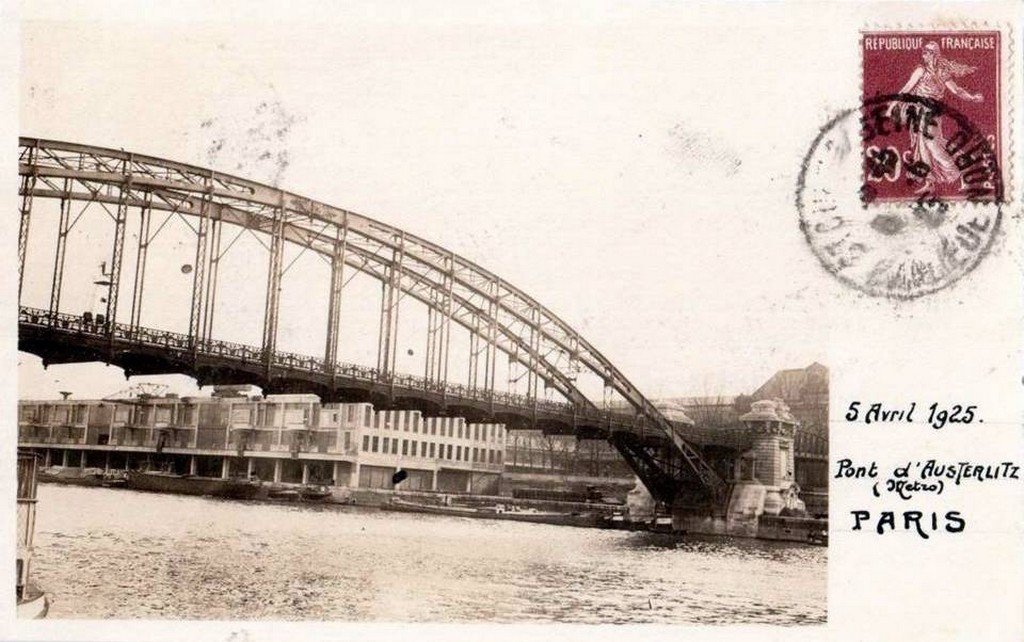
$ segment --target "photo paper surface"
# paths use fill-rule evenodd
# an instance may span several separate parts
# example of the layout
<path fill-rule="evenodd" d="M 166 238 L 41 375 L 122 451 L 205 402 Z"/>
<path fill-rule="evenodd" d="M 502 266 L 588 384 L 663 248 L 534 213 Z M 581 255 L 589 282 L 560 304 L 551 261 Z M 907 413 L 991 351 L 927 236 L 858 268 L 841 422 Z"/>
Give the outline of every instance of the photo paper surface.
<path fill-rule="evenodd" d="M 23 640 L 477 639 L 482 638 L 766 640 L 1019 640 L 1024 634 L 1024 556 L 1021 163 L 1022 17 L 1020 3 L 580 3 L 158 3 L 4 4 L 4 131 L 8 134 L 5 318 L 8 513 L 4 558 L 16 583 L 3 638 Z"/>

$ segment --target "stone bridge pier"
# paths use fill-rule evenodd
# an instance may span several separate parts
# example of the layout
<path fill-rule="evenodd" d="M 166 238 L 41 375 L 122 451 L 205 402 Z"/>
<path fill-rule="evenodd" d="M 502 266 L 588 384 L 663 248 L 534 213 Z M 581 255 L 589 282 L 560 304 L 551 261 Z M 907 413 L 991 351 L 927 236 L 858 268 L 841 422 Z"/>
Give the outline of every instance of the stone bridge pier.
<path fill-rule="evenodd" d="M 673 508 L 673 528 L 680 531 L 803 541 L 809 540 L 812 530 L 816 533 L 823 527 L 824 520 L 808 519 L 795 476 L 795 457 L 794 440 L 799 424 L 783 401 L 777 399 L 754 401 L 750 411 L 740 417 L 741 426 L 734 428 L 737 432 L 731 465 L 732 473 L 724 503 L 709 513 L 676 504 Z"/>

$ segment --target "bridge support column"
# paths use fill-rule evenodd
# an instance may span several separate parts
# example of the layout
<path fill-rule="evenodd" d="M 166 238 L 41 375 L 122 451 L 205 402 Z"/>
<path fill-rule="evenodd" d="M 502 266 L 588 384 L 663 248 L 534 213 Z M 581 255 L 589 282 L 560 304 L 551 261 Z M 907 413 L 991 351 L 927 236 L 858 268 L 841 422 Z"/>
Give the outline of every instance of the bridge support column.
<path fill-rule="evenodd" d="M 59 311 L 65 261 L 67 239 L 70 229 L 70 221 L 71 199 L 66 195 L 60 199 L 60 211 L 58 225 L 58 234 L 53 271 L 49 312 L 52 318 Z M 64 183 L 65 194 L 70 192 L 70 180 L 66 179 Z"/>
<path fill-rule="evenodd" d="M 283 465 L 281 459 L 275 459 L 274 462 L 273 480 L 276 484 L 281 482 Z"/>
<path fill-rule="evenodd" d="M 222 464 L 221 477 L 225 479 L 229 478 L 230 474 L 230 458 L 225 456 L 222 460 Z"/>
<path fill-rule="evenodd" d="M 108 472 L 110 468 L 110 452 L 106 451 L 105 455 L 104 468 L 104 472 Z"/>
<path fill-rule="evenodd" d="M 213 325 L 219 265 L 220 258 L 221 220 L 212 220 L 211 225 L 209 252 L 208 258 L 209 262 L 205 293 L 204 294 L 203 325 L 201 337 L 204 344 L 209 342 L 213 335 Z"/>
<path fill-rule="evenodd" d="M 141 324 L 141 312 L 144 289 L 146 263 L 150 238 L 149 234 L 151 217 L 151 207 L 152 193 L 147 191 L 145 197 L 145 201 L 140 212 L 140 222 L 134 274 L 133 291 L 130 315 L 130 324 L 132 333 L 137 332 Z"/>
<path fill-rule="evenodd" d="M 340 460 L 333 462 L 332 486 L 338 486 L 342 485 L 341 483 L 342 469 Z"/>
<path fill-rule="evenodd" d="M 255 459 L 251 457 L 247 459 L 247 468 L 246 477 L 251 479 L 254 473 L 255 467 Z"/>
<path fill-rule="evenodd" d="M 344 212 L 342 226 L 337 230 L 334 246 L 334 252 L 331 259 L 331 276 L 328 309 L 327 332 L 325 351 L 325 365 L 329 372 L 334 372 L 337 359 L 338 335 L 338 329 L 344 282 L 344 270 L 347 247 L 348 215 Z"/>
<path fill-rule="evenodd" d="M 209 213 L 210 207 L 210 194 L 205 194 L 201 199 L 199 216 L 196 232 L 196 249 L 193 270 L 193 279 L 189 333 L 190 348 L 195 352 L 201 343 L 205 323 L 203 317 L 204 307 L 203 302 L 205 287 L 206 266 L 208 261 L 207 252 L 207 239 L 209 231 L 210 219 Z"/>
<path fill-rule="evenodd" d="M 189 475 L 197 475 L 197 457 L 194 455 L 190 457 L 189 468 Z"/>
<path fill-rule="evenodd" d="M 350 488 L 356 488 L 359 486 L 360 474 L 360 465 L 358 461 L 352 463 L 350 470 L 349 485 Z"/>
<path fill-rule="evenodd" d="M 432 472 L 431 485 L 431 491 L 438 491 L 438 469 L 435 468 Z"/>
<path fill-rule="evenodd" d="M 266 374 L 269 380 L 276 349 L 283 258 L 284 250 L 284 224 L 285 214 L 283 201 L 280 206 L 275 208 L 268 270 L 267 288 L 266 292 L 262 347 Z"/>
<path fill-rule="evenodd" d="M 69 452 L 67 449 L 63 449 L 62 452 L 62 466 L 64 467 L 68 467 L 69 463 Z"/>
<path fill-rule="evenodd" d="M 308 462 L 302 462 L 301 484 L 309 484 L 309 466 Z"/>
<path fill-rule="evenodd" d="M 398 249 L 392 249 L 392 263 L 386 267 L 386 280 L 382 281 L 382 295 L 378 341 L 378 350 L 377 369 L 384 381 L 390 382 L 394 374 L 397 352 L 397 345 L 399 306 L 401 295 L 401 283 L 403 274 L 404 246 L 404 235 L 397 237 Z"/>
<path fill-rule="evenodd" d="M 18 297 L 20 303 L 30 223 L 32 199 L 37 180 L 35 173 L 26 175 L 22 178 L 19 235 L 18 254 L 19 266 Z M 30 164 L 34 165 L 38 152 L 38 142 L 35 147 L 30 150 L 28 160 Z"/>
<path fill-rule="evenodd" d="M 114 236 L 111 257 L 108 292 L 106 306 L 106 325 L 108 335 L 112 335 L 115 328 L 120 281 L 128 207 L 128 200 L 130 193 L 130 183 L 131 179 L 130 170 L 126 170 L 128 184 L 121 187 L 120 195 L 116 212 Z M 130 161 L 126 161 L 126 168 L 130 166 Z"/>

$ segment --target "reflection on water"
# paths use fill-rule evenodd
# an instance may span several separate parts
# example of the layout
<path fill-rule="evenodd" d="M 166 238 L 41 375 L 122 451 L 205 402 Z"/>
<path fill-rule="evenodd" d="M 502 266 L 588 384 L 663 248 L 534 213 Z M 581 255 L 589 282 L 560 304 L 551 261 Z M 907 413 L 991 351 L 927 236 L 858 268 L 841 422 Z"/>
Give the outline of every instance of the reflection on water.
<path fill-rule="evenodd" d="M 826 620 L 826 549 L 746 540 L 698 539 L 679 541 L 671 536 L 397 513 L 344 507 L 272 505 L 107 489 L 41 485 L 33 575 L 52 598 L 51 617 L 99 618 L 300 619 L 406 621 L 545 621 L 603 623 L 650 622 L 677 623 L 817 623 Z"/>

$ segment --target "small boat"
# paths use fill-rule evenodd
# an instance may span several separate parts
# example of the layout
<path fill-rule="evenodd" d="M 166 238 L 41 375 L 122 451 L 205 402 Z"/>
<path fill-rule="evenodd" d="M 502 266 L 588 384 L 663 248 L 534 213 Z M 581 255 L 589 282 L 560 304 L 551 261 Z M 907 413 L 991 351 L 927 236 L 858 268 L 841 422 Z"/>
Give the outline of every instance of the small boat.
<path fill-rule="evenodd" d="M 542 511 L 531 508 L 521 508 L 515 505 L 507 506 L 503 504 L 492 506 L 477 507 L 423 504 L 406 501 L 398 498 L 392 498 L 390 504 L 381 505 L 381 509 L 452 516 L 457 516 L 558 525 L 589 527 L 598 526 L 600 522 L 600 516 L 590 513 L 573 513 Z"/>
<path fill-rule="evenodd" d="M 649 530 L 658 533 L 672 533 L 673 531 L 672 516 L 656 516 L 650 523 Z"/>
<path fill-rule="evenodd" d="M 299 492 L 302 499 L 306 501 L 321 501 L 331 497 L 332 493 L 330 487 L 322 485 L 305 485 L 300 488 Z"/>
<path fill-rule="evenodd" d="M 105 471 L 99 468 L 75 468 L 56 466 L 53 466 L 39 470 L 38 481 L 45 483 L 57 483 L 71 485 L 112 487 L 124 485 L 125 480 L 123 471 Z"/>
<path fill-rule="evenodd" d="M 205 495 L 238 499 L 253 499 L 261 488 L 261 482 L 242 478 L 220 478 L 195 476 L 153 471 L 142 472 L 138 471 L 127 471 L 127 487 L 138 490 L 193 495 Z"/>
<path fill-rule="evenodd" d="M 49 601 L 46 595 L 41 591 L 32 583 L 29 583 L 24 586 L 17 600 L 16 615 L 17 619 L 42 619 L 47 616 L 49 607 Z"/>
<path fill-rule="evenodd" d="M 268 499 L 280 501 L 299 501 L 301 497 L 299 489 L 292 487 L 272 487 L 267 490 L 267 495 Z"/>
<path fill-rule="evenodd" d="M 603 528 L 618 530 L 631 530 L 631 524 L 624 513 L 616 512 L 616 513 L 602 516 L 600 526 Z"/>
<path fill-rule="evenodd" d="M 276 484 L 267 488 L 267 498 L 271 500 L 282 501 L 322 501 L 328 498 L 333 494 L 329 487 L 320 485 L 285 486 Z"/>

